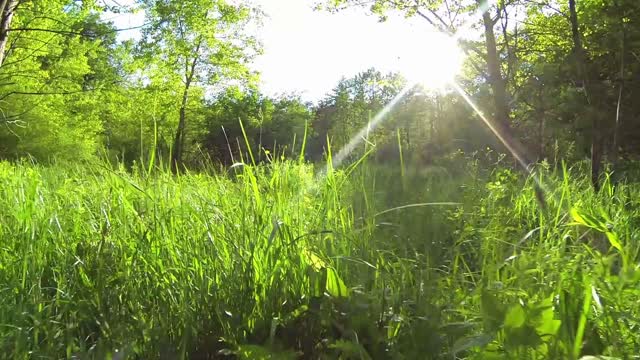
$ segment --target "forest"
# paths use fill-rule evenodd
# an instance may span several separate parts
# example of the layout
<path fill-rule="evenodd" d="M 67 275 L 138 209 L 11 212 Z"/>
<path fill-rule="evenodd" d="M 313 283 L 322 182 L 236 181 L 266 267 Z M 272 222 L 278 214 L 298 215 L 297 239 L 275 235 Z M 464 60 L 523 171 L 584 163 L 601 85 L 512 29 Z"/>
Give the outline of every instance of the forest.
<path fill-rule="evenodd" d="M 259 30 L 266 15 L 259 0 L 0 0 L 0 359 L 33 359 L 634 359 L 640 352 L 640 103 L 640 2 L 636 0 L 323 0 L 304 2 L 318 14 L 364 13 L 383 23 L 392 17 L 422 21 L 459 51 L 461 62 L 442 87 L 431 84 L 453 58 L 430 37 L 415 45 L 426 58 L 412 60 L 425 75 L 419 80 L 400 72 L 387 72 L 363 63 L 359 72 L 343 76 L 321 99 L 310 100 L 294 89 L 275 96 L 261 88 L 261 75 L 253 64 L 265 52 Z M 106 15 L 143 14 L 143 24 L 121 28 Z M 130 31 L 140 36 L 123 39 L 120 34 Z"/>

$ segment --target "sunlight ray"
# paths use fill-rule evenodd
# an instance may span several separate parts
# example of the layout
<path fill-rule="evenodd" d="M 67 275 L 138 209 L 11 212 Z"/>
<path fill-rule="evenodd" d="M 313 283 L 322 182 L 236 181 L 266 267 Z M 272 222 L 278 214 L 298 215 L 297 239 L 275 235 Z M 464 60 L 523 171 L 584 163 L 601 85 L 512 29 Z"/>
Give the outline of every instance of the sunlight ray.
<path fill-rule="evenodd" d="M 533 169 L 532 164 L 527 162 L 526 158 L 511 144 L 518 141 L 515 139 L 505 139 L 506 135 L 501 133 L 500 131 L 469 96 L 457 83 L 452 81 L 450 84 L 454 89 L 466 102 L 474 111 L 479 116 L 483 122 L 500 141 L 507 149 L 522 168 L 525 173 L 531 177 L 535 184 L 534 190 L 536 195 L 536 198 L 541 207 L 546 207 L 546 199 L 547 195 L 552 193 L 548 191 L 548 187 L 535 176 Z"/>
<path fill-rule="evenodd" d="M 339 167 L 358 145 L 364 142 L 367 138 L 369 133 L 375 130 L 380 123 L 384 120 L 386 116 L 397 104 L 415 85 L 414 83 L 409 83 L 381 110 L 376 114 L 374 118 L 369 121 L 368 124 L 361 128 L 356 135 L 354 135 L 348 143 L 333 157 L 332 162 L 327 164 L 325 171 L 326 172 L 333 168 Z"/>
<path fill-rule="evenodd" d="M 501 133 L 493 123 L 482 111 L 469 96 L 464 89 L 462 89 L 456 82 L 450 82 L 451 85 L 454 89 L 467 103 L 481 119 L 484 123 L 508 150 L 516 160 L 529 175 L 531 173 L 530 164 L 525 160 L 524 156 L 517 151 L 510 143 L 515 139 L 505 139 L 506 135 Z"/>
<path fill-rule="evenodd" d="M 458 42 L 461 38 L 461 33 L 448 34 L 442 30 L 437 32 L 444 37 L 439 38 L 438 46 L 443 53 L 441 57 L 452 63 L 445 67 L 443 62 L 439 62 L 437 66 L 443 68 L 447 74 L 443 75 L 442 79 L 438 79 L 434 74 L 424 70 L 424 64 L 420 67 L 420 62 L 424 56 L 417 56 L 409 62 L 405 61 L 405 72 L 409 72 L 409 83 L 365 126 L 346 144 L 318 175 L 319 178 L 324 177 L 329 170 L 339 167 L 358 145 L 368 140 L 369 134 L 383 121 L 385 117 L 402 98 L 419 83 L 424 83 L 426 79 L 420 79 L 426 76 L 432 80 L 443 80 L 436 86 L 430 86 L 435 90 L 439 91 L 449 85 L 459 94 L 481 119 L 490 130 L 506 148 L 527 175 L 531 176 L 535 183 L 536 196 L 542 207 L 546 204 L 545 197 L 548 192 L 546 186 L 534 175 L 532 166 L 514 145 L 517 139 L 508 139 L 491 120 L 484 113 L 471 98 L 465 90 L 461 88 L 455 80 L 457 69 L 463 62 L 462 50 L 458 46 Z M 482 2 L 474 15 L 481 15 L 488 10 L 492 2 L 488 0 Z M 463 24 L 463 30 L 467 29 L 471 24 L 470 20 Z"/>

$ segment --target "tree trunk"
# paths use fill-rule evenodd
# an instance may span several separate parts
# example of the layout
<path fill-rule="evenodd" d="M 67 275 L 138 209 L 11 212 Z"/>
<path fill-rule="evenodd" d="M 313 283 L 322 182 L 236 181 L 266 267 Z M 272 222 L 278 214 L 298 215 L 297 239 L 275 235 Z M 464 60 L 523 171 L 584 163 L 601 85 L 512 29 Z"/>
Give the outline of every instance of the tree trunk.
<path fill-rule="evenodd" d="M 543 160 L 545 156 L 545 124 L 546 126 L 545 120 L 544 111 L 540 111 L 538 114 L 539 120 L 539 144 L 538 157 L 539 161 Z"/>
<path fill-rule="evenodd" d="M 186 110 L 188 103 L 188 96 L 191 84 L 195 75 L 195 71 L 199 60 L 199 51 L 203 40 L 200 40 L 194 52 L 194 57 L 191 63 L 188 63 L 185 59 L 185 73 L 184 86 L 181 103 L 179 111 L 179 121 L 174 140 L 173 149 L 171 155 L 171 169 L 174 174 L 178 173 L 182 168 L 183 163 L 182 158 L 184 147 L 184 143 L 186 123 Z"/>
<path fill-rule="evenodd" d="M 488 11 L 483 14 L 484 29 L 485 31 L 485 43 L 487 54 L 487 68 L 489 76 L 489 80 L 493 93 L 496 117 L 498 121 L 507 124 L 510 122 L 510 113 L 506 98 L 506 89 L 500 68 L 500 64 L 497 53 L 495 36 L 493 28 L 494 24 Z"/>
<path fill-rule="evenodd" d="M 493 93 L 493 98 L 495 110 L 495 120 L 493 125 L 499 134 L 500 139 L 508 150 L 524 168 L 528 167 L 529 163 L 524 148 L 515 137 L 513 130 L 511 126 L 510 109 L 507 100 L 507 94 L 505 81 L 502 75 L 500 67 L 500 61 L 497 52 L 496 39 L 494 31 L 494 27 L 495 23 L 492 19 L 490 13 L 487 11 L 483 13 L 483 20 L 485 36 L 485 43 L 487 54 L 486 60 L 487 60 L 488 79 Z"/>
<path fill-rule="evenodd" d="M 171 158 L 171 169 L 174 174 L 179 172 L 182 166 L 182 156 L 184 141 L 184 137 L 186 122 L 186 109 L 188 98 L 189 84 L 186 84 L 183 94 L 181 104 L 179 111 L 179 121 L 174 140 L 172 153 Z"/>
<path fill-rule="evenodd" d="M 4 62 L 6 47 L 8 40 L 9 31 L 13 16 L 16 8 L 20 0 L 0 0 L 0 68 Z"/>
<path fill-rule="evenodd" d="M 431 116 L 430 127 L 429 142 L 433 144 L 436 140 L 436 121 L 439 121 L 441 114 L 440 94 L 436 94 L 435 101 L 435 110 L 432 117 Z"/>
<path fill-rule="evenodd" d="M 570 19 L 571 23 L 572 36 L 574 48 L 574 54 L 578 59 L 579 63 L 577 64 L 580 66 L 579 70 L 582 71 L 584 70 L 584 51 L 582 45 L 581 36 L 579 30 L 579 24 L 577 16 L 576 5 L 575 0 L 569 0 Z M 581 81 L 585 81 L 582 78 Z"/>
<path fill-rule="evenodd" d="M 9 0 L 0 0 L 0 14 L 2 15 L 2 19 L 4 19 L 4 17 L 5 9 L 6 9 L 9 2 Z"/>
<path fill-rule="evenodd" d="M 588 78 L 587 63 L 587 57 L 582 44 L 576 7 L 576 0 L 569 0 L 569 4 L 570 18 L 574 51 L 574 58 L 577 70 L 578 82 L 582 85 L 587 103 L 588 116 L 591 116 L 592 121 L 591 132 L 591 176 L 592 184 L 595 190 L 599 190 L 599 181 L 602 158 L 602 149 L 600 131 L 601 133 L 599 117 L 591 98 L 591 86 Z"/>
<path fill-rule="evenodd" d="M 621 46 L 619 82 L 619 90 L 616 110 L 616 114 L 611 153 L 611 160 L 615 166 L 618 160 L 618 153 L 620 145 L 619 133 L 622 119 L 622 109 L 623 95 L 625 82 L 624 82 L 626 42 L 626 28 L 624 22 L 624 16 L 620 16 L 620 24 L 622 33 Z M 614 2 L 618 8 L 619 7 L 616 0 Z"/>

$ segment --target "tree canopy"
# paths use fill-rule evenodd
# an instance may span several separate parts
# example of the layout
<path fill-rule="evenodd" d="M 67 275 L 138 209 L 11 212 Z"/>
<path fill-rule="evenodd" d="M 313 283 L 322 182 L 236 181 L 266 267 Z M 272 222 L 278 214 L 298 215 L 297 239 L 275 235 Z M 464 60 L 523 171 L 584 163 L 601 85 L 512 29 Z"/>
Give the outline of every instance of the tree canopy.
<path fill-rule="evenodd" d="M 247 152 L 245 134 L 253 151 L 298 155 L 304 133 L 309 139 L 304 154 L 309 159 L 321 161 L 329 148 L 340 149 L 408 84 L 401 76 L 364 68 L 361 73 L 343 79 L 325 98 L 312 105 L 294 94 L 271 99 L 260 92 L 252 61 L 262 51 L 258 37 L 246 30 L 259 25 L 262 14 L 250 1 L 199 1 L 140 0 L 135 6 L 146 15 L 138 40 L 118 41 L 119 30 L 101 15 L 106 11 L 126 13 L 133 8 L 99 1 L 31 0 L 6 0 L 1 2 L 2 22 L 0 29 L 0 96 L 1 102 L 0 156 L 13 159 L 28 156 L 44 162 L 53 159 L 87 159 L 103 156 L 129 163 L 153 159 L 170 162 L 174 172 L 207 161 L 229 163 Z M 382 21 L 395 14 L 421 19 L 437 30 L 451 35 L 473 33 L 480 35 L 456 37 L 467 56 L 464 70 L 456 81 L 465 92 L 491 114 L 499 131 L 529 162 L 544 159 L 559 149 L 577 159 L 591 155 L 593 165 L 614 161 L 640 153 L 637 137 L 639 105 L 633 101 L 638 85 L 640 29 L 637 25 L 640 6 L 633 0 L 600 1 L 574 0 L 559 1 L 513 0 L 489 3 L 473 0 L 379 0 L 365 3 L 354 0 L 334 0 L 321 3 L 318 11 L 341 11 L 352 6 L 378 15 Z M 383 124 L 367 135 L 367 146 L 377 149 L 379 161 L 386 161 L 400 146 L 414 156 L 425 152 L 437 157 L 459 150 L 472 151 L 489 146 L 505 151 L 454 92 L 435 92 L 415 87 L 395 107 Z"/>

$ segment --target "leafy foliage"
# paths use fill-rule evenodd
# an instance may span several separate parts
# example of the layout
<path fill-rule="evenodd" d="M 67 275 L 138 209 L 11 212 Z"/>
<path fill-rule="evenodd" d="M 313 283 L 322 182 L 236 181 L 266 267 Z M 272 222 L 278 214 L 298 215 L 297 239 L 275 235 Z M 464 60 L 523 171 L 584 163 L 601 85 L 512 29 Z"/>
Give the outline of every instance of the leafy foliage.
<path fill-rule="evenodd" d="M 638 292 L 640 216 L 638 173 L 640 106 L 637 102 L 640 34 L 640 5 L 636 0 L 499 1 L 489 6 L 476 0 L 374 1 L 330 0 L 320 6 L 336 12 L 350 6 L 364 6 L 383 19 L 395 12 L 423 18 L 442 32 L 481 31 L 485 39 L 461 36 L 459 44 L 469 56 L 458 84 L 537 160 L 524 176 L 515 171 L 500 145 L 458 95 L 410 86 L 400 76 L 369 69 L 341 80 L 327 97 L 312 105 L 294 93 L 271 98 L 260 91 L 250 62 L 262 50 L 247 30 L 263 16 L 248 1 L 140 0 L 131 8 L 95 1 L 47 0 L 0 0 L 0 159 L 0 188 L 0 357 L 161 358 L 316 358 L 623 359 L 640 353 Z M 137 11 L 145 11 L 140 40 L 118 41 L 117 30 L 102 13 Z M 588 167 L 598 167 L 581 159 L 602 147 L 608 170 L 599 177 L 600 189 L 591 189 Z M 340 168 L 331 167 L 333 153 L 360 136 L 362 140 Z M 381 125 L 372 129 L 370 121 L 402 93 Z"/>

